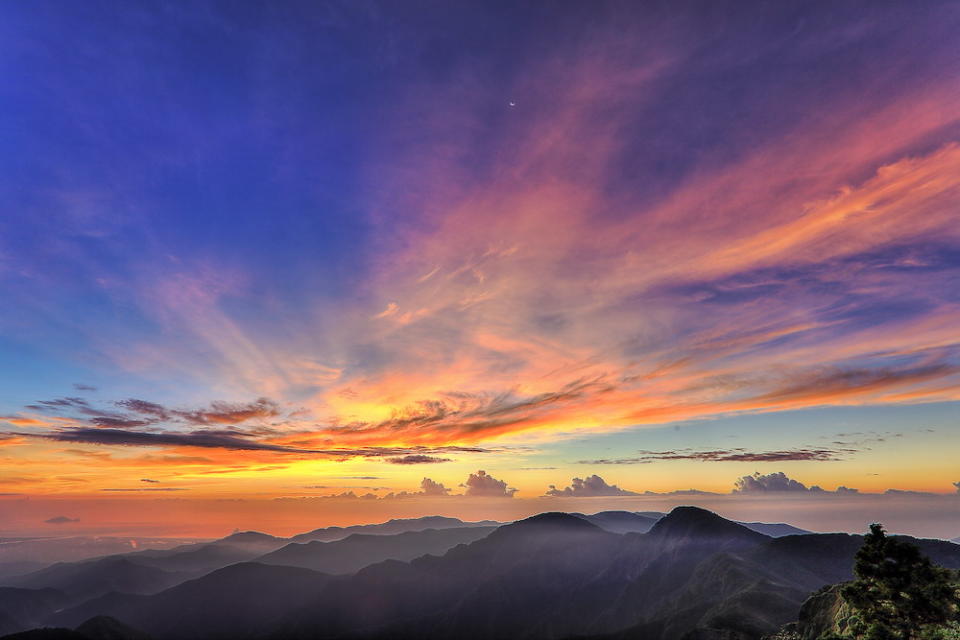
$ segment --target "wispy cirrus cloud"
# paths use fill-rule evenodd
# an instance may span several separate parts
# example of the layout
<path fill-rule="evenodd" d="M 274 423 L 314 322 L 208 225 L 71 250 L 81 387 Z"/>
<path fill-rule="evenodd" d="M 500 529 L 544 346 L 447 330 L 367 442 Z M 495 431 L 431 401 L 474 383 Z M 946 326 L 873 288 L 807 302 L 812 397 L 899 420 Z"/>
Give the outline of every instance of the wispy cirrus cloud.
<path fill-rule="evenodd" d="M 290 236 L 264 238 L 261 222 L 232 206 L 238 222 L 199 230 L 148 211 L 194 211 L 195 201 L 172 205 L 140 183 L 140 175 L 164 175 L 191 165 L 167 149 L 115 174 L 135 178 L 114 196 L 97 185 L 52 185 L 52 214 L 0 222 L 4 293 L 35 323 L 72 336 L 46 342 L 40 330 L 6 319 L 36 344 L 79 344 L 73 358 L 129 375 L 131 388 L 151 388 L 156 381 L 195 401 L 155 403 L 137 396 L 97 403 L 89 393 L 35 402 L 5 421 L 20 429 L 13 437 L 64 443 L 163 449 L 152 460 L 204 466 L 195 450 L 310 457 L 421 461 L 497 450 L 497 441 L 545 440 L 701 418 L 840 405 L 899 405 L 960 400 L 960 299 L 955 288 L 960 259 L 956 204 L 960 197 L 960 95 L 942 77 L 958 75 L 954 12 L 933 7 L 915 11 L 906 30 L 898 9 L 876 7 L 867 22 L 854 7 L 811 10 L 802 23 L 773 7 L 730 7 L 722 34 L 695 12 L 680 8 L 667 17 L 646 7 L 603 6 L 587 22 L 537 16 L 535 32 L 514 41 L 524 55 L 464 51 L 436 67 L 377 59 L 371 68 L 403 71 L 365 111 L 363 160 L 343 183 L 357 186 L 336 209 L 354 212 L 364 230 L 317 252 L 298 205 L 271 230 L 298 229 Z M 730 462 L 840 461 L 863 449 L 859 444 L 792 448 L 785 438 L 769 450 L 697 448 L 640 452 L 591 464 L 635 464 L 663 460 Z M 228 156 L 215 140 L 236 140 L 247 125 L 212 136 L 203 125 L 204 163 Z M 80 290 L 97 313 L 73 313 L 63 292 Z M 476 491 L 510 491 L 477 473 Z M 181 139 L 177 127 L 153 132 L 156 142 Z M 803 69 L 803 82 L 783 82 L 783 69 Z M 138 212 L 132 231 L 112 211 Z M 230 193 L 237 181 L 232 168 L 219 176 Z M 254 228 L 245 248 L 230 234 Z M 314 193 L 315 185 L 299 184 L 285 193 Z M 270 166 L 272 179 L 245 182 L 284 185 Z M 303 261 L 304 278 L 284 270 Z M 111 264 L 104 256 L 136 246 Z M 423 33 L 405 41 L 418 52 Z M 259 192 L 249 202 L 281 200 Z M 246 155 L 274 160 L 259 148 Z"/>

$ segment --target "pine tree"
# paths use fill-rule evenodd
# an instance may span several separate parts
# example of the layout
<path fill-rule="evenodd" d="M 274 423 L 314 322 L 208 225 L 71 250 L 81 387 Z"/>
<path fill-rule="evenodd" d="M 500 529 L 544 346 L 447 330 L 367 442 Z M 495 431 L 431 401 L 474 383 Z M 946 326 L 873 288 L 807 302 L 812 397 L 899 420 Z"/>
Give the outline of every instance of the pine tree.
<path fill-rule="evenodd" d="M 873 524 L 855 558 L 854 572 L 857 579 L 842 588 L 843 597 L 856 613 L 855 637 L 867 640 L 912 640 L 919 638 L 925 626 L 948 623 L 955 615 L 958 602 L 956 588 L 952 585 L 950 571 L 934 565 L 916 546 L 902 540 L 888 537 L 880 524 Z"/>

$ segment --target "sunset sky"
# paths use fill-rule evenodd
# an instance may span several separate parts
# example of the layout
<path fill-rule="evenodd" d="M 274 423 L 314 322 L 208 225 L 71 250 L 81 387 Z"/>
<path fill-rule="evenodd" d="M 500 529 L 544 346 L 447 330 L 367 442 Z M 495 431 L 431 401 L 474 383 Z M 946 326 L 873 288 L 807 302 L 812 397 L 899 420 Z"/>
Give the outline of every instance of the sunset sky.
<path fill-rule="evenodd" d="M 213 536 L 242 525 L 277 533 L 423 513 L 508 518 L 551 509 L 666 508 L 669 503 L 703 503 L 761 519 L 751 500 L 803 500 L 806 526 L 842 527 L 824 513 L 931 519 L 927 535 L 960 535 L 960 6 L 945 2 L 307 2 L 6 2 L 0 11 L 0 163 L 0 532 L 120 531 Z M 689 489 L 730 495 L 654 495 Z M 79 522 L 44 523 L 61 515 Z"/>

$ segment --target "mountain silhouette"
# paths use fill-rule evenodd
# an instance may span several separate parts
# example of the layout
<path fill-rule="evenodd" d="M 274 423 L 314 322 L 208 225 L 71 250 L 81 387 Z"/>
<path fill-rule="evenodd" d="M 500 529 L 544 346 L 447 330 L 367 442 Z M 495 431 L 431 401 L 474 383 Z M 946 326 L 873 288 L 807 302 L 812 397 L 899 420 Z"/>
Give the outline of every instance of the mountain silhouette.
<path fill-rule="evenodd" d="M 152 640 L 150 636 L 119 621 L 109 616 L 96 616 L 86 621 L 77 627 L 76 631 L 90 640 Z"/>
<path fill-rule="evenodd" d="M 489 534 L 496 527 L 462 527 L 441 530 L 431 529 L 389 535 L 353 534 L 340 540 L 330 542 L 314 541 L 306 543 L 292 543 L 256 559 L 258 563 L 301 567 L 332 574 L 353 573 L 368 565 L 390 559 L 407 561 L 428 554 L 442 554 L 454 546 L 473 542 Z"/>
<path fill-rule="evenodd" d="M 441 516 L 427 516 L 419 518 L 403 519 L 393 519 L 379 524 L 355 525 L 344 527 L 335 526 L 317 529 L 291 537 L 289 542 L 302 543 L 314 541 L 332 541 L 341 539 L 356 533 L 367 534 L 386 535 L 431 529 L 440 529 L 457 528 L 477 526 L 482 527 L 496 526 L 502 524 L 494 521 L 465 522 L 456 518 Z"/>
<path fill-rule="evenodd" d="M 113 618 L 106 616 L 98 616 L 85 622 L 74 629 L 59 627 L 50 627 L 30 630 L 4 636 L 0 640 L 152 640 L 152 638 L 140 631 L 128 626 Z"/>
<path fill-rule="evenodd" d="M 647 515 L 625 511 L 606 511 L 590 515 L 574 514 L 612 533 L 645 533 L 650 530 L 657 521 L 661 518 L 663 514 Z"/>
<path fill-rule="evenodd" d="M 691 506 L 679 506 L 654 524 L 650 531 L 650 535 L 677 541 L 715 541 L 722 544 L 726 544 L 736 541 L 741 541 L 746 544 L 759 542 L 769 537 L 740 524 L 726 519 L 705 509 Z"/>
<path fill-rule="evenodd" d="M 808 534 L 812 532 L 784 523 L 741 522 L 738 523 L 756 532 L 773 537 L 780 537 L 794 535 Z"/>
<path fill-rule="evenodd" d="M 121 556 L 112 556 L 98 560 L 76 563 L 60 563 L 27 575 L 3 579 L 4 583 L 12 586 L 28 588 L 53 588 L 74 599 L 88 599 L 113 591 L 119 591 L 135 594 L 147 594 L 159 592 L 190 577 L 188 574 L 170 572 L 154 567 L 141 565 Z"/>
<path fill-rule="evenodd" d="M 47 588 L 39 589 L 0 587 L 0 635 L 24 631 L 41 624 L 50 614 L 66 605 L 69 599 L 65 594 L 54 589 Z"/>
<path fill-rule="evenodd" d="M 150 597 L 115 593 L 109 594 L 56 614 L 51 620 L 59 626 L 71 627 L 97 615 L 109 615 L 156 638 L 176 638 L 245 637 L 268 632 L 276 623 L 279 616 L 314 599 L 331 578 L 323 574 L 302 568 L 263 565 L 255 563 L 240 563 L 216 571 L 201 578 L 189 581 Z"/>
<path fill-rule="evenodd" d="M 486 531 L 451 529 L 384 536 L 353 536 L 338 542 L 291 545 L 286 553 L 322 550 L 305 561 L 353 569 L 365 548 L 373 558 L 387 548 L 411 553 L 410 540 L 430 541 L 432 536 L 478 535 L 478 540 L 453 546 L 441 555 L 423 555 L 407 562 L 392 558 L 343 575 L 330 575 L 306 568 L 246 562 L 232 565 L 152 595 L 109 593 L 42 618 L 41 624 L 71 629 L 94 616 L 108 615 L 159 640 L 217 640 L 229 638 L 256 640 L 482 640 L 501 637 L 523 640 L 605 639 L 686 640 L 757 640 L 798 617 L 799 608 L 812 591 L 852 578 L 853 557 L 863 537 L 844 534 L 799 534 L 774 538 L 696 507 L 678 507 L 655 523 L 647 533 L 612 533 L 581 514 L 545 513 Z M 943 567 L 960 568 L 960 546 L 944 540 L 910 540 Z M 619 514 L 606 519 L 615 523 L 631 519 Z M 335 559 L 337 549 L 346 559 Z"/>

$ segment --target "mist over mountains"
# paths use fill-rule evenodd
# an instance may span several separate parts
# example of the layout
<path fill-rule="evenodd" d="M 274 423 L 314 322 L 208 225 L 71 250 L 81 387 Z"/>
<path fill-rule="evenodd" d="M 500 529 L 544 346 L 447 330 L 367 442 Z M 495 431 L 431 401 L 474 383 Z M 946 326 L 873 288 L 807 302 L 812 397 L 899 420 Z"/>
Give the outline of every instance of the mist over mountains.
<path fill-rule="evenodd" d="M 560 640 L 565 638 L 758 639 L 796 618 L 803 602 L 818 588 L 851 579 L 853 557 L 863 538 L 850 534 L 812 534 L 783 523 L 737 523 L 697 507 L 677 507 L 668 514 L 615 511 L 593 514 L 550 512 L 507 524 L 429 517 L 342 528 L 331 527 L 283 539 L 257 532 L 239 532 L 216 541 L 102 557 L 82 562 L 62 563 L 0 581 L 0 633 L 22 638 L 201 640 L 243 638 L 268 640 L 311 638 L 381 639 L 515 638 Z M 937 564 L 960 569 L 960 545 L 940 540 L 913 540 Z"/>

